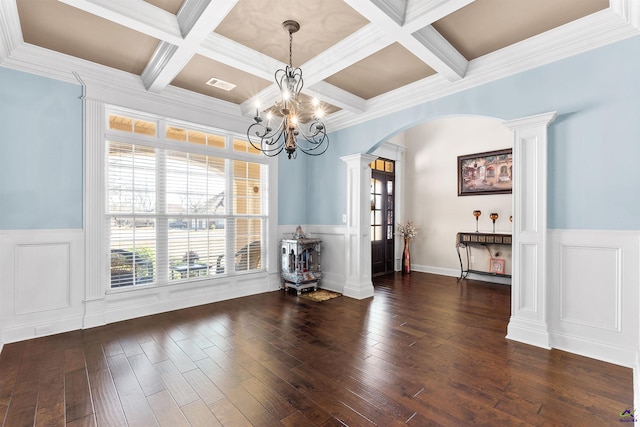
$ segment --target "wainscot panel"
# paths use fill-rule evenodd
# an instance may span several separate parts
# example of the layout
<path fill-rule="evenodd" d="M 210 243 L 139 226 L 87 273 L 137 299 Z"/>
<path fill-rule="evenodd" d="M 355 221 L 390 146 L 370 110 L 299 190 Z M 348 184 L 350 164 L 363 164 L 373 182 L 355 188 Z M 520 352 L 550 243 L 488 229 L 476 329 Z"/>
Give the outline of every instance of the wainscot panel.
<path fill-rule="evenodd" d="M 322 274 L 322 278 L 320 284 L 320 288 L 331 290 L 336 292 L 343 293 L 346 279 L 345 239 L 347 227 L 342 225 L 302 225 L 303 231 L 308 236 L 322 240 L 320 260 L 320 266 Z M 278 236 L 283 237 L 290 238 L 295 231 L 298 225 L 280 225 L 278 229 Z"/>
<path fill-rule="evenodd" d="M 549 320 L 553 347 L 629 367 L 634 367 L 639 343 L 639 318 L 638 313 L 640 266 L 640 232 L 634 231 L 565 230 L 550 230 L 549 235 L 550 248 L 549 261 Z"/>
<path fill-rule="evenodd" d="M 0 343 L 6 343 L 82 328 L 83 305 L 84 249 L 84 235 L 81 229 L 66 229 L 64 230 L 13 230 L 0 232 L 0 273 L 2 277 L 0 284 L 0 317 L 2 321 L 2 327 L 0 331 Z"/>

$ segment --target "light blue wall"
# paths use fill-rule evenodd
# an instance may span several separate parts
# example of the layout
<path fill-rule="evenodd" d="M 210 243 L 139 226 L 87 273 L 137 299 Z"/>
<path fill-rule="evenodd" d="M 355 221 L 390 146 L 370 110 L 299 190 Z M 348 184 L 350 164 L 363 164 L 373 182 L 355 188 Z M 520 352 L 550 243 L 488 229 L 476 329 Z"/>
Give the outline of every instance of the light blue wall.
<path fill-rule="evenodd" d="M 83 181 L 82 110 L 82 87 L 0 67 L 0 229 L 54 229 L 83 228 Z"/>
<path fill-rule="evenodd" d="M 307 202 L 306 195 L 308 191 L 307 187 L 308 177 L 308 156 L 300 152 L 296 159 L 288 159 L 285 153 L 281 153 L 278 157 L 278 221 L 280 225 L 299 225 L 306 224 L 307 212 Z"/>
<path fill-rule="evenodd" d="M 437 117 L 468 114 L 513 119 L 557 110 L 559 117 L 550 127 L 549 158 L 549 190 L 548 211 L 550 228 L 567 229 L 640 229 L 640 36 L 626 40 L 475 88 L 330 134 L 332 148 L 321 160 L 314 158 L 309 160 L 305 178 L 310 181 L 306 222 L 312 224 L 341 224 L 341 213 L 346 211 L 345 167 L 339 156 L 368 151 L 378 143 L 401 131 Z"/>
<path fill-rule="evenodd" d="M 279 224 L 339 224 L 346 209 L 346 185 L 345 166 L 340 156 L 369 151 L 378 143 L 401 131 L 437 117 L 468 114 L 510 119 L 556 110 L 560 116 L 550 127 L 549 174 L 549 224 L 551 228 L 572 229 L 640 229 L 640 199 L 637 188 L 640 181 L 640 87 L 640 36 L 421 105 L 331 134 L 331 143 L 326 155 L 311 158 L 301 155 L 295 160 L 279 158 Z M 0 67 L 0 229 L 82 228 L 82 116 L 81 87 Z"/>

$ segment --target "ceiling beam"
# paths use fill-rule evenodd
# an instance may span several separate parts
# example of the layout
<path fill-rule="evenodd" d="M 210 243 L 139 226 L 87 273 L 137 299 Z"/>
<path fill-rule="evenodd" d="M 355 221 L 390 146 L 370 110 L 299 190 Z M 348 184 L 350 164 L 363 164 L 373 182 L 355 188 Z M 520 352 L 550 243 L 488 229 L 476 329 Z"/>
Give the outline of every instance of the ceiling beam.
<path fill-rule="evenodd" d="M 269 81 L 273 81 L 274 71 L 280 68 L 284 68 L 285 64 L 277 60 L 216 33 L 210 32 L 195 52 L 208 58 L 251 74 Z"/>
<path fill-rule="evenodd" d="M 363 113 L 366 109 L 366 101 L 335 86 L 323 81 L 328 77 L 384 48 L 393 42 L 393 38 L 379 31 L 377 26 L 369 24 L 344 39 L 300 66 L 303 71 L 304 84 L 303 93 L 313 96 L 323 101 L 353 113 Z M 209 50 L 208 54 L 200 50 L 203 54 L 226 64 L 272 81 L 275 70 L 286 67 L 285 65 L 248 48 L 231 41 L 217 34 L 211 34 L 207 43 Z M 255 104 L 258 99 L 263 106 L 270 105 L 279 100 L 280 95 L 275 83 L 241 104 L 241 111 L 243 115 L 251 116 L 255 111 Z M 264 68 L 268 60 L 272 61 L 268 67 Z"/>
<path fill-rule="evenodd" d="M 452 13 L 474 2 L 476 0 L 408 0 L 403 25 L 403 30 L 409 33 L 412 33 L 426 27 Z"/>
<path fill-rule="evenodd" d="M 201 45 L 235 5 L 238 0 L 185 0 L 176 16 L 143 0 L 59 0 L 64 3 L 160 40 L 159 44 L 141 76 L 145 87 L 152 92 L 160 92 L 165 89 L 191 59 Z"/>
<path fill-rule="evenodd" d="M 332 104 L 333 105 L 351 113 L 358 114 L 365 112 L 367 107 L 367 101 L 364 99 L 324 81 L 318 81 L 318 82 L 308 87 L 305 91 L 305 93 L 318 99 Z"/>
<path fill-rule="evenodd" d="M 302 66 L 305 71 L 305 81 L 309 81 L 310 84 L 314 84 L 331 76 L 365 58 L 390 45 L 395 40 L 389 35 L 380 31 L 376 25 L 368 24 L 331 47 L 308 61 Z"/>
<path fill-rule="evenodd" d="M 214 1 L 208 0 L 185 0 L 177 15 L 177 19 L 183 38 L 179 45 L 171 46 L 161 42 L 141 76 L 146 88 L 152 92 L 159 92 L 165 89 L 188 63 L 197 51 L 201 45 L 235 5 L 237 0 Z"/>
<path fill-rule="evenodd" d="M 163 41 L 178 45 L 182 42 L 183 38 L 180 29 L 176 16 L 164 10 L 154 6 L 144 1 L 118 0 L 58 0 L 61 2 L 100 17 Z"/>
<path fill-rule="evenodd" d="M 470 2 L 463 0 L 455 0 L 451 2 L 436 0 L 429 1 L 428 7 L 409 6 L 405 11 L 410 13 L 410 24 L 405 28 L 404 21 L 399 23 L 396 11 L 398 7 L 394 1 L 388 0 L 378 0 L 374 3 L 368 0 L 345 0 L 351 7 L 385 32 L 393 37 L 395 42 L 400 43 L 417 57 L 450 81 L 457 81 L 464 77 L 469 62 L 429 24 L 440 17 L 450 13 L 454 7 L 460 8 Z M 420 31 L 419 37 L 413 36 L 415 31 Z M 382 9 L 377 5 L 385 5 Z M 416 28 L 424 25 L 420 30 Z"/>

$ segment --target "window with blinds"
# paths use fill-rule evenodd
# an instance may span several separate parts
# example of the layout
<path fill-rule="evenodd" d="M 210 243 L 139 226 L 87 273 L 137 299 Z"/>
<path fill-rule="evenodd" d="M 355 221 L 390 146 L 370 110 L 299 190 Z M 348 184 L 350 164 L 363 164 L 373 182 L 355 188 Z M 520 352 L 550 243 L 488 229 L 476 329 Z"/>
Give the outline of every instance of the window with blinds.
<path fill-rule="evenodd" d="M 109 112 L 105 162 L 106 174 L 106 209 L 110 262 L 110 283 L 112 288 L 202 279 L 218 275 L 262 270 L 263 248 L 267 217 L 266 193 L 267 167 L 262 158 L 247 148 L 240 150 L 243 141 L 232 135 L 208 129 L 191 129 L 183 124 L 177 126 L 163 119 L 138 118 L 116 112 Z M 158 128 L 166 131 L 160 135 Z M 255 162 L 247 158 L 256 157 Z"/>

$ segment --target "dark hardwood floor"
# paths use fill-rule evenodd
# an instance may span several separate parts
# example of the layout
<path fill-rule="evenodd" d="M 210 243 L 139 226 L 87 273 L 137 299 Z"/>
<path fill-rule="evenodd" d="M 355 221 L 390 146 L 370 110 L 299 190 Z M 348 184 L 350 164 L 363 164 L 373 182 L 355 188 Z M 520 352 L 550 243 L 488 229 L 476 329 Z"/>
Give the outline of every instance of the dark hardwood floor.
<path fill-rule="evenodd" d="M 97 328 L 7 344 L 0 355 L 0 414 L 6 426 L 154 426 L 200 425 L 205 426 L 372 426 L 484 425 L 491 426 L 532 425 L 598 426 L 619 424 L 621 411 L 632 406 L 632 370 L 555 350 L 549 351 L 504 339 L 510 310 L 510 287 L 413 272 L 409 277 L 398 274 L 375 278 L 375 298 L 359 301 L 344 297 L 316 303 L 282 291 L 232 300 L 113 324 Z"/>

